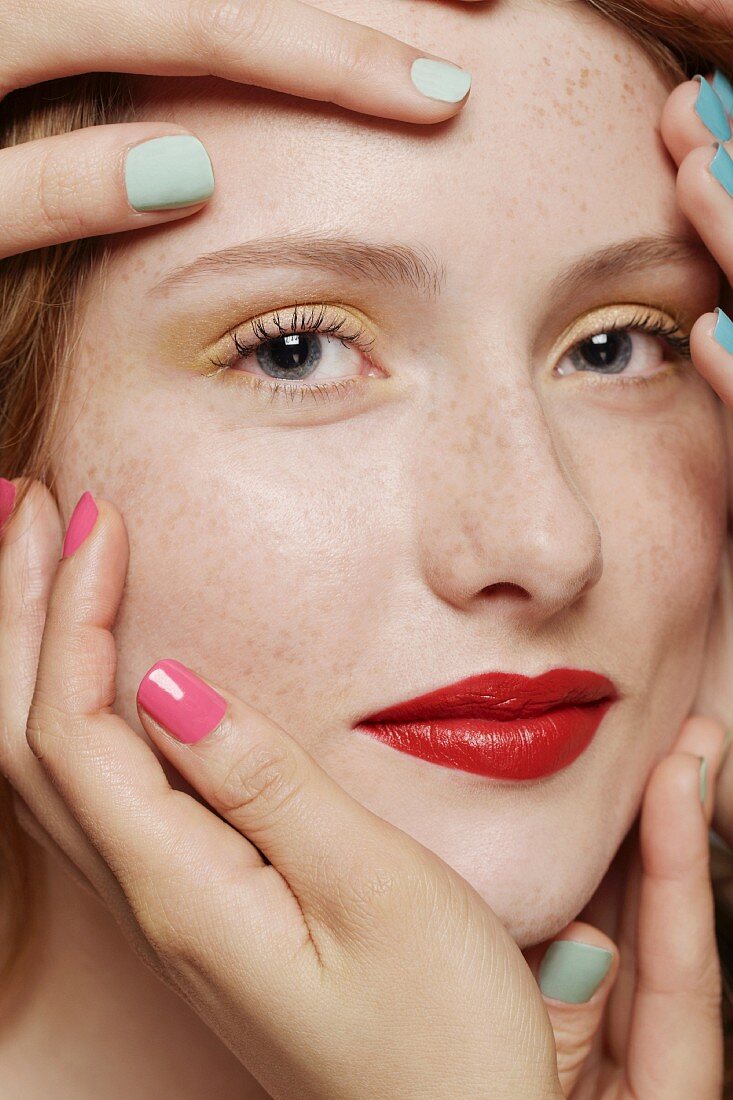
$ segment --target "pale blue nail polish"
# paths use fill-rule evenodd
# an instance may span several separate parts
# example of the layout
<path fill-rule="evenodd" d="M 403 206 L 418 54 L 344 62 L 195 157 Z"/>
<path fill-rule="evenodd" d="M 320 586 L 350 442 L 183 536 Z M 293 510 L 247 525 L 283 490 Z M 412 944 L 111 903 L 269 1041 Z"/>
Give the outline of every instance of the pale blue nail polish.
<path fill-rule="evenodd" d="M 710 170 L 713 175 L 722 185 L 728 193 L 733 197 L 733 161 L 724 145 L 717 143 L 717 149 L 716 153 L 710 164 Z"/>
<path fill-rule="evenodd" d="M 726 75 L 719 70 L 715 68 L 712 84 L 713 89 L 721 100 L 725 109 L 729 114 L 733 113 L 733 85 Z"/>
<path fill-rule="evenodd" d="M 165 135 L 130 147 L 125 159 L 125 182 L 129 203 L 138 211 L 153 211 L 192 205 L 208 199 L 214 191 L 214 177 L 211 162 L 202 142 L 194 135 Z"/>
<path fill-rule="evenodd" d="M 603 980 L 610 967 L 613 957 L 610 951 L 596 946 L 569 940 L 557 940 L 552 943 L 543 957 L 539 972 L 539 985 L 543 995 L 568 1003 L 584 1003 L 590 999 Z"/>
<path fill-rule="evenodd" d="M 715 137 L 723 141 L 731 139 L 731 130 L 723 104 L 712 87 L 703 76 L 698 74 L 693 79 L 700 81 L 700 89 L 695 106 L 695 110 L 698 116 Z"/>
<path fill-rule="evenodd" d="M 713 336 L 717 343 L 730 353 L 733 354 L 733 323 L 724 311 L 720 307 L 716 307 L 715 311 L 718 318 Z"/>
<path fill-rule="evenodd" d="M 447 62 L 424 58 L 418 58 L 413 63 L 411 69 L 411 78 L 416 88 L 424 95 L 430 98 L 451 103 L 458 102 L 466 96 L 471 86 L 471 73 Z"/>

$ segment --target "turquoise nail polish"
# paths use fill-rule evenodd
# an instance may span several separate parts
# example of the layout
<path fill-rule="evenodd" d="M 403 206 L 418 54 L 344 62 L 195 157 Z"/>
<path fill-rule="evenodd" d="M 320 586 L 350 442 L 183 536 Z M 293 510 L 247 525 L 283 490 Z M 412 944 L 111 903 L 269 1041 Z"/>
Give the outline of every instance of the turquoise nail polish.
<path fill-rule="evenodd" d="M 693 79 L 700 81 L 700 89 L 695 106 L 696 113 L 714 136 L 720 140 L 729 140 L 731 136 L 731 130 L 723 104 L 711 86 L 704 77 L 698 74 Z"/>
<path fill-rule="evenodd" d="M 544 955 L 539 972 L 539 985 L 543 995 L 568 1003 L 583 1003 L 590 999 L 609 970 L 613 957 L 610 951 L 596 946 L 569 940 L 557 940 L 552 943 Z"/>
<path fill-rule="evenodd" d="M 471 86 L 471 74 L 457 66 L 441 61 L 425 58 L 418 58 L 412 63 L 411 76 L 413 83 L 420 92 L 430 98 L 451 103 L 458 102 L 466 96 Z"/>
<path fill-rule="evenodd" d="M 733 354 L 733 323 L 724 311 L 720 307 L 716 307 L 715 311 L 718 317 L 713 336 L 717 343 L 730 353 Z"/>
<path fill-rule="evenodd" d="M 733 161 L 724 145 L 716 143 L 717 147 L 716 153 L 710 165 L 710 170 L 713 175 L 723 186 L 729 195 L 733 196 Z"/>
<path fill-rule="evenodd" d="M 707 793 L 707 761 L 706 757 L 700 757 L 699 791 L 699 796 L 701 804 L 704 806 Z"/>
<path fill-rule="evenodd" d="M 125 183 L 129 203 L 138 211 L 149 211 L 186 206 L 201 202 L 210 197 L 214 189 L 213 169 L 204 145 L 194 135 L 165 135 L 130 147 L 125 160 Z"/>
<path fill-rule="evenodd" d="M 716 93 L 723 104 L 724 108 L 729 114 L 733 113 L 733 85 L 726 75 L 719 70 L 715 68 L 712 84 L 713 89 Z"/>

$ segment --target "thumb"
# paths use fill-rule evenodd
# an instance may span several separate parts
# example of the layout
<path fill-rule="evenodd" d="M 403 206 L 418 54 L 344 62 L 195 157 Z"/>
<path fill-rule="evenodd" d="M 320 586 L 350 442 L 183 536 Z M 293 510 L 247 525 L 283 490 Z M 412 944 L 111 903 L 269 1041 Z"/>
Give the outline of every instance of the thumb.
<path fill-rule="evenodd" d="M 525 958 L 539 985 L 554 1033 L 557 1055 L 558 1074 L 565 1096 L 569 1096 L 576 1084 L 602 1022 L 607 1000 L 616 978 L 619 965 L 619 951 L 609 937 L 587 923 L 574 920 L 564 928 L 554 940 L 537 945 L 524 952 Z"/>

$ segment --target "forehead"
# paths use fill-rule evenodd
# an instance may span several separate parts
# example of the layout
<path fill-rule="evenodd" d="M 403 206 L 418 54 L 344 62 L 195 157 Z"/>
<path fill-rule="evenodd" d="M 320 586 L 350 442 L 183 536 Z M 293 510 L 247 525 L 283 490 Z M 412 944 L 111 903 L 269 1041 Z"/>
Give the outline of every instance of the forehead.
<path fill-rule="evenodd" d="M 671 83 L 627 34 L 583 2 L 499 2 L 493 5 L 444 3 L 439 0 L 330 0 L 312 5 L 378 29 L 471 70 L 474 82 L 467 105 L 453 120 L 427 126 L 375 118 L 332 105 L 214 78 L 136 77 L 141 118 L 174 120 L 204 140 L 214 163 L 218 191 L 209 205 L 191 220 L 128 237 L 124 244 L 144 251 L 161 272 L 176 261 L 258 235 L 317 228 L 360 236 L 410 236 L 438 247 L 450 265 L 452 251 L 475 270 L 486 269 L 488 247 L 497 269 L 521 252 L 530 265 L 533 254 L 563 256 L 639 233 L 683 227 L 675 199 L 674 166 L 659 136 L 659 117 Z M 154 253 L 145 246 L 156 239 Z"/>

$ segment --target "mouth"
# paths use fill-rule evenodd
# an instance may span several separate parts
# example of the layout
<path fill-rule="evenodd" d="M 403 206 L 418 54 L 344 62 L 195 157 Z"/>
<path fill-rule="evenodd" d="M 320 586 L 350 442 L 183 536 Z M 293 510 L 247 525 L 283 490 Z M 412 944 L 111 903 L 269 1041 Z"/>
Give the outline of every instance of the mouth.
<path fill-rule="evenodd" d="M 535 678 L 512 673 L 489 673 L 473 676 L 364 717 L 353 728 L 399 751 L 438 765 L 497 779 L 524 780 L 541 778 L 566 768 L 587 749 L 606 713 L 619 696 L 612 680 L 591 670 L 555 668 Z"/>

